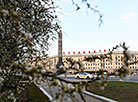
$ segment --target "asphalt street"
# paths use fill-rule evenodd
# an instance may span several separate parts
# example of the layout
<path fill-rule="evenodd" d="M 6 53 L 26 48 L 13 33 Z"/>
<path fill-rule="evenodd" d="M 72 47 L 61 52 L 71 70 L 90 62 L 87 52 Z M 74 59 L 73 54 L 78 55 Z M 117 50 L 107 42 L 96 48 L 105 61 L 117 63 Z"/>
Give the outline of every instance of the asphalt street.
<path fill-rule="evenodd" d="M 112 76 L 109 76 L 107 80 L 112 81 L 120 81 L 133 82 L 138 82 L 138 75 L 128 75 L 122 79 L 118 76 L 110 75 Z M 60 77 L 67 80 L 72 81 L 89 81 L 92 79 L 77 79 L 76 80 L 75 75 L 71 74 L 73 75 L 66 75 L 68 76 L 62 75 L 58 76 Z"/>

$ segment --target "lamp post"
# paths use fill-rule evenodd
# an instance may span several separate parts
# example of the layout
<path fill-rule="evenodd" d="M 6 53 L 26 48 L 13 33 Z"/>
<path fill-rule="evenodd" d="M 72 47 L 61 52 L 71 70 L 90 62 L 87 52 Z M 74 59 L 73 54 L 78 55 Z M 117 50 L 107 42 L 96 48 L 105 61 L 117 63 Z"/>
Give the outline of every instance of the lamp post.
<path fill-rule="evenodd" d="M 62 32 L 61 28 L 63 27 L 59 26 L 59 30 L 60 29 L 58 33 L 58 62 L 56 66 L 57 70 L 60 68 L 63 68 L 64 66 L 63 62 L 62 61 Z"/>

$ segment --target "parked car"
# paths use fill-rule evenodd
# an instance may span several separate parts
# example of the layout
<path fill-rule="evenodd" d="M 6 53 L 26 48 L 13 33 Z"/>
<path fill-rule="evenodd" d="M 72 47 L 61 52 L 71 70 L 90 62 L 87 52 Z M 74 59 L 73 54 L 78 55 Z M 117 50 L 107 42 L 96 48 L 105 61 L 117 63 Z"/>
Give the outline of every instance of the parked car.
<path fill-rule="evenodd" d="M 75 78 L 82 78 L 89 79 L 93 79 L 94 77 L 94 76 L 88 73 L 83 72 L 81 73 L 77 73 L 75 76 Z"/>

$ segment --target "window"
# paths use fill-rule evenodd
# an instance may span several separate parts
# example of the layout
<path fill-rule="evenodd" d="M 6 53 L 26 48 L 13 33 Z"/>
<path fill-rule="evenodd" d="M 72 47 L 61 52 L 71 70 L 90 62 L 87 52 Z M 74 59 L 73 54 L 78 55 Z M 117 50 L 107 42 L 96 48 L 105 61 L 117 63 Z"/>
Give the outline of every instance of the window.
<path fill-rule="evenodd" d="M 117 63 L 117 56 L 115 58 Z"/>
<path fill-rule="evenodd" d="M 123 58 L 121 58 L 121 61 L 123 61 Z"/>

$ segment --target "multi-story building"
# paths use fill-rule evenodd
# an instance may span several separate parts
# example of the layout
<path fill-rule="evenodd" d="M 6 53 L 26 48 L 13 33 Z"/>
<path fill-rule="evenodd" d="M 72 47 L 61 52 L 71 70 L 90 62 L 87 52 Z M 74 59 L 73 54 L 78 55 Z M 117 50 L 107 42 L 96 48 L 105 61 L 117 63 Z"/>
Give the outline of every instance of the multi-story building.
<path fill-rule="evenodd" d="M 124 56 L 122 52 L 113 52 L 112 55 L 112 60 L 108 60 L 108 59 L 101 60 L 97 59 L 97 60 L 91 62 L 85 61 L 82 62 L 84 66 L 84 71 L 93 73 L 99 71 L 101 69 L 105 70 L 109 73 L 112 73 L 119 69 L 123 64 L 123 58 Z M 101 52 L 95 53 L 97 52 L 92 53 L 84 54 L 86 53 L 81 54 L 80 52 L 77 54 L 73 53 L 73 54 L 68 53 L 68 54 L 63 53 L 63 63 L 66 59 L 67 58 L 71 58 L 77 61 L 81 61 L 83 60 L 85 56 L 96 55 L 106 54 L 106 52 Z M 58 62 L 58 56 L 54 56 L 47 58 L 43 59 L 44 64 L 43 62 L 43 64 L 46 71 L 55 71 L 56 69 L 56 65 Z M 129 66 L 128 68 L 130 71 L 131 72 L 137 73 L 138 69 L 138 63 L 136 63 L 134 64 Z M 134 55 L 133 56 L 130 62 L 133 61 L 137 61 L 138 59 L 138 52 L 132 52 L 130 53 Z M 65 64 L 63 64 L 67 67 L 69 65 Z M 69 70 L 70 72 L 74 72 L 73 70 Z"/>

